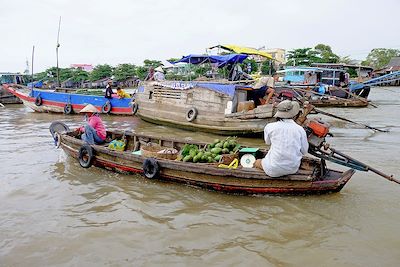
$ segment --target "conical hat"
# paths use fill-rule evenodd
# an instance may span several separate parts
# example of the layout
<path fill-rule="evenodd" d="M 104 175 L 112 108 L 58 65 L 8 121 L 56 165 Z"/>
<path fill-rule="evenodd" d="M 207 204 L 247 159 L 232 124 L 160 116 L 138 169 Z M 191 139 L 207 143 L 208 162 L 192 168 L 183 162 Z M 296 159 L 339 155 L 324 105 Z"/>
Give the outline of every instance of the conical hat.
<path fill-rule="evenodd" d="M 85 106 L 80 112 L 81 113 L 95 113 L 99 112 L 97 108 L 91 104 L 89 104 Z"/>

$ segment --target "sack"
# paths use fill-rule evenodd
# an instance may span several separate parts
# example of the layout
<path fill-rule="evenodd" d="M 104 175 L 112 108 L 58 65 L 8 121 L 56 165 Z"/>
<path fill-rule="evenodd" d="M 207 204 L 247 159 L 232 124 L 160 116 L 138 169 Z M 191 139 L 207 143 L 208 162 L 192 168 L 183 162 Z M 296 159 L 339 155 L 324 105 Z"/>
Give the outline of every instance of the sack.
<path fill-rule="evenodd" d="M 108 148 L 113 150 L 124 151 L 125 149 L 126 144 L 123 140 L 119 140 L 117 139 L 112 141 L 111 141 L 109 145 L 108 144 Z"/>

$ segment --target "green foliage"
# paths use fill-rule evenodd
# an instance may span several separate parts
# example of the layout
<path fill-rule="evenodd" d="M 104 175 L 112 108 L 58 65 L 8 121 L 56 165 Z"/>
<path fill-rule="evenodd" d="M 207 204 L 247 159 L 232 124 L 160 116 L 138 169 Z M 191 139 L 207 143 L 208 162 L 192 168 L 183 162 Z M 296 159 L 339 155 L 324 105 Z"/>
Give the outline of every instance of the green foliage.
<path fill-rule="evenodd" d="M 243 70 L 243 71 L 247 73 L 247 66 L 249 62 L 251 65 L 251 72 L 247 74 L 249 74 L 254 73 L 258 71 L 258 66 L 257 62 L 253 59 L 252 59 L 246 58 L 248 59 L 245 59 L 241 65 L 241 66 Z"/>
<path fill-rule="evenodd" d="M 155 60 L 151 60 L 147 59 L 142 63 L 144 63 L 144 67 L 148 69 L 151 67 L 155 68 L 162 65 L 161 61 Z"/>
<path fill-rule="evenodd" d="M 113 73 L 113 69 L 110 65 L 106 64 L 102 65 L 99 65 L 95 66 L 93 70 L 90 74 L 89 78 L 91 81 L 95 81 L 104 78 L 111 77 L 112 73 Z"/>
<path fill-rule="evenodd" d="M 89 76 L 89 73 L 81 69 L 73 69 L 72 71 L 72 75 L 71 80 L 74 82 L 80 82 L 88 80 Z"/>
<path fill-rule="evenodd" d="M 275 72 L 275 70 L 273 64 L 270 63 L 270 60 L 266 60 L 262 62 L 261 67 L 261 73 L 264 75 L 269 75 L 271 73 Z"/>
<path fill-rule="evenodd" d="M 146 77 L 148 73 L 149 69 L 148 67 L 141 66 L 137 66 L 139 67 L 136 67 L 136 75 L 140 80 L 144 80 Z"/>
<path fill-rule="evenodd" d="M 333 53 L 331 48 L 329 45 L 319 44 L 312 48 L 299 48 L 288 52 L 288 60 L 287 65 L 290 66 L 300 65 L 305 66 L 309 66 L 313 63 L 335 63 L 339 62 L 339 56 Z"/>
<path fill-rule="evenodd" d="M 113 73 L 115 80 L 120 81 L 121 81 L 133 76 L 136 76 L 136 69 L 135 65 L 131 64 L 120 64 L 114 69 Z"/>
<path fill-rule="evenodd" d="M 179 60 L 179 58 L 171 58 L 166 60 L 171 63 L 171 62 L 175 62 Z"/>
<path fill-rule="evenodd" d="M 376 48 L 371 50 L 366 59 L 366 60 L 361 63 L 363 65 L 367 65 L 377 69 L 380 69 L 386 66 L 389 62 L 392 57 L 400 56 L 400 50 L 398 49 L 397 49 Z"/>
<path fill-rule="evenodd" d="M 338 63 L 340 58 L 337 55 L 333 53 L 331 48 L 329 45 L 319 44 L 315 46 L 314 49 L 317 53 L 316 52 L 316 56 L 320 58 L 320 62 L 323 63 Z"/>

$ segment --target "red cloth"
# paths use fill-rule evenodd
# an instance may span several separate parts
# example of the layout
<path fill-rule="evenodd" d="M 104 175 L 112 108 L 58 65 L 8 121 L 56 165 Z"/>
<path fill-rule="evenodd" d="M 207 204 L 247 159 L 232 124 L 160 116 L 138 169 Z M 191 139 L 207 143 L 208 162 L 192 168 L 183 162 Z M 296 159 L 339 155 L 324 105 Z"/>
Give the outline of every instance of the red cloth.
<path fill-rule="evenodd" d="M 101 119 L 98 115 L 95 114 L 88 118 L 88 124 L 95 129 L 98 136 L 103 140 L 107 139 L 106 138 L 106 129 Z M 84 127 L 81 127 L 80 129 L 83 133 L 84 131 Z"/>

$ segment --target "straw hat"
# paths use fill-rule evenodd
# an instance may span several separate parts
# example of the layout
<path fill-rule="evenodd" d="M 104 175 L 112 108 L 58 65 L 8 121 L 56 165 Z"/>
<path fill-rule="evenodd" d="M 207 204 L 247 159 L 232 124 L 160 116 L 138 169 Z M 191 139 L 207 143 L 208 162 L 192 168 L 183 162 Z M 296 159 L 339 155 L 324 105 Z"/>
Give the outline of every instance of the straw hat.
<path fill-rule="evenodd" d="M 156 68 L 155 67 L 155 71 L 161 72 L 164 73 L 164 71 L 162 67 L 160 66 Z"/>
<path fill-rule="evenodd" d="M 295 117 L 299 112 L 300 108 L 300 107 L 299 103 L 295 101 L 285 100 L 284 100 L 277 105 L 277 111 L 274 117 L 279 118 L 287 119 Z"/>
<path fill-rule="evenodd" d="M 81 113 L 95 113 L 99 112 L 96 107 L 91 104 L 89 104 L 85 106 L 80 112 Z"/>

